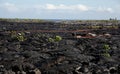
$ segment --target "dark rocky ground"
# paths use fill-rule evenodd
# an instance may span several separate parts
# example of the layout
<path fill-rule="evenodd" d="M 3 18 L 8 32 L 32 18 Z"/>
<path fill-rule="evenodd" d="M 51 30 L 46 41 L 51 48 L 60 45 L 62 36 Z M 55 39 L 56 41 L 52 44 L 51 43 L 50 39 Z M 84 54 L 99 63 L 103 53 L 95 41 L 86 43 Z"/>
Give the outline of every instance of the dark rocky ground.
<path fill-rule="evenodd" d="M 53 35 L 49 34 L 45 34 L 35 33 L 27 35 L 27 40 L 21 42 L 15 39 L 11 38 L 10 34 L 0 33 L 0 74 L 120 74 L 120 37 L 119 35 L 110 37 L 100 37 L 89 39 L 91 38 L 71 39 L 63 39 L 59 42 L 50 42 L 49 43 L 48 38 Z M 105 54 L 106 50 L 104 47 L 104 45 L 109 45 L 109 49 L 110 48 Z"/>

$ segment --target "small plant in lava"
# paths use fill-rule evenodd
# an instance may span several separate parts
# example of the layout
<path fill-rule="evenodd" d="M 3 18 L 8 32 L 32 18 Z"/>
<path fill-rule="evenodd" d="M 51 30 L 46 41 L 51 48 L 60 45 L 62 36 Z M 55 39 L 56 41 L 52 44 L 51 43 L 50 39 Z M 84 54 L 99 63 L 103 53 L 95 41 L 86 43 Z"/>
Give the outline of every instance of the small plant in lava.
<path fill-rule="evenodd" d="M 60 36 L 55 36 L 55 41 L 58 42 L 62 40 L 62 37 Z"/>
<path fill-rule="evenodd" d="M 108 44 L 104 44 L 103 48 L 104 48 L 105 51 L 104 51 L 103 55 L 106 57 L 110 57 L 109 50 L 111 49 L 109 45 Z"/>
<path fill-rule="evenodd" d="M 49 47 L 52 48 L 57 48 L 59 44 L 59 41 L 63 40 L 62 39 L 62 37 L 57 35 L 58 36 L 48 38 L 49 43 Z"/>
<path fill-rule="evenodd" d="M 52 38 L 48 38 L 49 43 L 50 42 L 54 42 L 54 39 Z"/>
<path fill-rule="evenodd" d="M 28 39 L 26 37 L 25 39 L 25 34 L 23 32 L 19 33 L 18 33 L 15 31 L 11 31 L 11 38 L 14 39 L 18 40 L 18 41 L 22 42 L 26 40 Z"/>
<path fill-rule="evenodd" d="M 18 33 L 17 38 L 18 41 L 22 42 L 26 40 L 25 35 L 23 32 L 22 33 Z"/>
<path fill-rule="evenodd" d="M 51 38 L 48 38 L 48 41 L 51 42 L 58 42 L 62 40 L 62 37 L 57 35 L 58 36 L 56 36 L 53 38 L 49 37 Z"/>

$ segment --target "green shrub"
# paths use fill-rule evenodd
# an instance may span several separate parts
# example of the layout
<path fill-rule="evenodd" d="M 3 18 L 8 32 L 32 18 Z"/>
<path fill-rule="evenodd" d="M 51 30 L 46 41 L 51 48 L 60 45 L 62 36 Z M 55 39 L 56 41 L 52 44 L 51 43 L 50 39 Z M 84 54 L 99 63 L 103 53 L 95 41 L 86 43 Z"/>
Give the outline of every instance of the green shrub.
<path fill-rule="evenodd" d="M 17 36 L 18 41 L 24 41 L 26 39 L 22 36 Z"/>
<path fill-rule="evenodd" d="M 62 40 L 62 37 L 60 36 L 55 36 L 55 41 L 58 42 Z"/>
<path fill-rule="evenodd" d="M 106 57 L 110 57 L 110 55 L 111 54 L 107 53 L 102 54 Z"/>
<path fill-rule="evenodd" d="M 109 50 L 111 49 L 109 45 L 107 44 L 106 43 L 103 47 L 105 51 L 103 54 L 105 57 L 110 57 Z"/>
<path fill-rule="evenodd" d="M 24 37 L 26 36 L 25 35 L 22 31 L 21 33 L 18 33 L 17 36 L 17 40 L 22 42 L 28 39 Z"/>
<path fill-rule="evenodd" d="M 62 40 L 62 37 L 60 36 L 56 36 L 53 38 L 48 38 L 48 41 L 51 42 L 58 42 Z"/>
<path fill-rule="evenodd" d="M 25 38 L 25 36 L 24 32 L 18 33 L 15 31 L 11 31 L 11 38 L 13 39 L 17 39 L 18 41 L 22 41 L 21 42 L 26 40 L 28 38 Z"/>
<path fill-rule="evenodd" d="M 107 51 L 111 50 L 110 49 L 110 46 L 107 44 L 105 44 L 103 48 Z"/>
<path fill-rule="evenodd" d="M 50 42 L 54 42 L 54 39 L 52 38 L 48 38 L 49 43 Z"/>

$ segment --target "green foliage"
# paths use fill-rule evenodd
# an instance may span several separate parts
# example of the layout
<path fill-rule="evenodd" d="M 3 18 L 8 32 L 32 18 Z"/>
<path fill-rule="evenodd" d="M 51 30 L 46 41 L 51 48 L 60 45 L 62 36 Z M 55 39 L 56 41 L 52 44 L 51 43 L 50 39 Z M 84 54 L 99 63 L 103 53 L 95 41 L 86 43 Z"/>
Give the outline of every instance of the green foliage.
<path fill-rule="evenodd" d="M 22 42 L 26 40 L 25 35 L 22 31 L 21 33 L 18 33 L 16 37 L 18 41 L 21 41 Z"/>
<path fill-rule="evenodd" d="M 25 36 L 19 35 L 21 36 L 17 36 L 18 41 L 22 41 L 20 42 L 27 40 L 23 37 Z"/>
<path fill-rule="evenodd" d="M 54 42 L 54 39 L 52 38 L 48 38 L 49 43 L 50 42 Z"/>
<path fill-rule="evenodd" d="M 55 41 L 58 42 L 62 40 L 62 37 L 60 36 L 55 36 Z"/>
<path fill-rule="evenodd" d="M 109 50 L 111 49 L 109 45 L 107 44 L 106 43 L 103 47 L 105 51 L 103 54 L 105 57 L 110 57 Z"/>
<path fill-rule="evenodd" d="M 17 39 L 18 41 L 22 41 L 21 42 L 26 40 L 28 38 L 25 38 L 25 34 L 23 32 L 19 33 L 18 33 L 15 31 L 11 31 L 11 38 L 13 39 Z"/>
<path fill-rule="evenodd" d="M 58 42 L 62 40 L 62 37 L 60 36 L 56 36 L 53 38 L 48 38 L 48 41 L 51 42 Z"/>
<path fill-rule="evenodd" d="M 107 44 L 106 44 L 102 47 L 107 51 L 111 50 L 110 49 L 110 46 Z"/>
<path fill-rule="evenodd" d="M 110 57 L 110 55 L 111 54 L 107 53 L 102 54 L 106 57 Z"/>

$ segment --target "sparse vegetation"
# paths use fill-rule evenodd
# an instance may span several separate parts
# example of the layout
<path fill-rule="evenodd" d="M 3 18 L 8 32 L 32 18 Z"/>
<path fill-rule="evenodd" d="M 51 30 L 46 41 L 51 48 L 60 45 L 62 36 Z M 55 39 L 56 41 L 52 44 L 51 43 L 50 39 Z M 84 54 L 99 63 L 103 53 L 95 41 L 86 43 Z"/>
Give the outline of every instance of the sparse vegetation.
<path fill-rule="evenodd" d="M 54 42 L 54 39 L 52 38 L 48 38 L 49 43 L 50 42 Z"/>
<path fill-rule="evenodd" d="M 62 39 L 62 37 L 60 36 L 55 36 L 55 39 L 53 39 L 57 42 L 61 41 Z"/>
<path fill-rule="evenodd" d="M 18 41 L 22 42 L 26 40 L 28 39 L 26 38 L 24 33 L 23 32 L 19 33 L 18 33 L 15 31 L 11 31 L 11 38 L 14 39 L 18 40 Z"/>
<path fill-rule="evenodd" d="M 17 37 L 18 41 L 24 42 L 23 41 L 27 40 L 27 37 L 26 39 L 24 33 L 18 33 Z"/>
<path fill-rule="evenodd" d="M 109 50 L 111 49 L 109 45 L 108 44 L 104 44 L 103 48 L 104 48 L 105 51 L 104 51 L 103 55 L 106 57 L 110 57 Z"/>
<path fill-rule="evenodd" d="M 62 40 L 62 37 L 57 35 L 55 37 L 51 38 L 52 37 L 48 38 L 49 43 L 50 42 L 58 42 Z"/>

